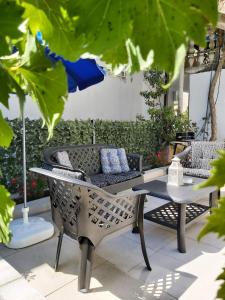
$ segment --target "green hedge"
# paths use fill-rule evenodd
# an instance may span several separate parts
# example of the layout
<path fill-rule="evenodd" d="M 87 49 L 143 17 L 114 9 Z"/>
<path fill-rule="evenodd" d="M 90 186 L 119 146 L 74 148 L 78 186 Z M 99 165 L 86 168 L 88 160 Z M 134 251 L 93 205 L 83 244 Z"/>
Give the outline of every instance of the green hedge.
<path fill-rule="evenodd" d="M 163 146 L 160 136 L 162 135 L 162 128 L 154 124 L 160 122 L 146 121 L 108 121 L 96 120 L 94 125 L 95 129 L 95 133 L 96 143 L 113 144 L 119 147 L 124 147 L 128 153 L 139 153 L 144 155 L 144 165 L 148 165 L 155 166 L 160 163 L 156 155 Z M 27 169 L 34 166 L 40 166 L 42 161 L 42 155 L 43 149 L 52 146 L 62 145 L 91 144 L 93 140 L 93 124 L 90 120 L 82 121 L 81 120 L 67 121 L 61 120 L 54 130 L 54 137 L 49 141 L 47 141 L 47 131 L 45 127 L 42 127 L 42 120 L 30 120 L 26 119 L 26 140 L 27 162 Z M 14 139 L 10 147 L 7 149 L 0 148 L 0 162 L 2 174 L 0 182 L 6 185 L 11 193 L 18 193 L 22 196 L 22 124 L 20 120 L 16 119 L 9 122 L 13 129 L 14 133 Z M 28 198 L 35 198 L 41 195 L 45 191 L 46 184 L 34 175 L 28 173 Z M 175 125 L 174 134 L 170 132 L 170 139 L 174 139 L 174 135 L 178 128 Z"/>
<path fill-rule="evenodd" d="M 152 122 L 148 121 L 107 121 L 97 120 L 95 123 L 96 143 L 113 144 L 119 147 L 124 147 L 128 153 L 141 153 L 144 157 L 144 165 L 148 165 L 154 163 L 153 157 L 155 157 L 160 145 L 158 145 L 156 136 L 157 134 L 153 132 L 152 127 Z"/>
<path fill-rule="evenodd" d="M 28 169 L 34 166 L 40 166 L 43 160 L 42 157 L 43 149 L 52 146 L 71 144 L 88 144 L 92 143 L 93 127 L 90 120 L 86 121 L 62 121 L 55 127 L 53 138 L 49 141 L 47 141 L 48 132 L 46 128 L 42 126 L 42 120 L 30 120 L 26 119 L 26 146 L 27 168 Z M 13 194 L 17 193 L 18 198 L 21 198 L 23 193 L 22 166 L 22 121 L 16 119 L 9 122 L 13 129 L 14 133 L 14 138 L 11 146 L 7 149 L 0 148 L 0 163 L 2 175 L 0 182 L 6 185 L 10 192 Z M 46 183 L 38 177 L 28 171 L 27 175 L 28 177 L 27 181 L 28 199 L 38 198 L 45 195 Z"/>

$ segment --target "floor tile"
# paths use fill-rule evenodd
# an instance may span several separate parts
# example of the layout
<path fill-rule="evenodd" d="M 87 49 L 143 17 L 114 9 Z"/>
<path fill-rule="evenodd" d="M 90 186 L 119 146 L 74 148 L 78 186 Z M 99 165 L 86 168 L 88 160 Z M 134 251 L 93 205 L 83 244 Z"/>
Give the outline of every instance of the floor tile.
<path fill-rule="evenodd" d="M 96 253 L 103 258 L 108 261 L 117 266 L 120 270 L 127 271 L 134 267 L 136 265 L 140 263 L 140 261 L 143 266 L 145 265 L 141 249 L 140 241 L 139 240 L 136 244 L 130 239 L 126 237 L 126 233 L 120 236 L 119 237 L 110 239 L 111 240 L 104 241 L 100 244 L 96 250 Z M 150 256 L 152 252 L 151 249 L 148 249 L 148 253 Z"/>
<path fill-rule="evenodd" d="M 20 250 L 11 249 L 6 247 L 5 245 L 0 243 L 0 255 L 3 259 L 4 258 L 11 255 L 16 253 L 20 251 Z"/>
<path fill-rule="evenodd" d="M 167 256 L 171 256 L 180 261 L 184 263 L 190 262 L 190 261 L 195 259 L 195 258 L 200 256 L 204 253 L 218 253 L 224 249 L 219 250 L 219 249 L 208 244 L 202 243 L 195 240 L 187 237 L 186 240 L 186 253 L 182 253 L 178 252 L 177 247 L 177 241 L 175 240 L 171 242 L 166 245 L 161 249 L 160 249 L 158 253 L 162 253 Z"/>
<path fill-rule="evenodd" d="M 19 279 L 0 287 L 0 299 L 3 300 L 43 300 L 45 299 L 38 291 L 34 289 L 23 279 Z"/>
<path fill-rule="evenodd" d="M 206 243 L 215 247 L 219 249 L 223 249 L 225 246 L 225 241 L 222 239 L 217 237 L 216 234 L 212 233 L 210 233 L 203 237 L 201 240 L 202 243 Z M 187 228 L 186 232 L 186 236 L 194 239 L 197 240 L 198 235 L 205 225 L 207 221 L 206 222 L 206 218 L 199 220 L 198 223 L 193 224 L 189 227 Z"/>
<path fill-rule="evenodd" d="M 183 265 L 178 269 L 182 272 L 186 272 L 197 277 L 195 281 L 189 288 L 187 288 L 184 292 L 180 299 L 184 300 L 188 300 L 194 296 L 196 297 L 200 297 L 205 300 L 211 300 L 216 298 L 217 291 L 220 284 L 220 282 L 216 280 L 217 276 L 222 272 L 222 267 L 225 267 L 225 262 L 224 255 L 223 251 L 220 251 L 216 253 L 211 253 L 203 252 L 200 256 L 195 258 Z"/>
<path fill-rule="evenodd" d="M 56 249 L 57 243 L 57 238 L 52 239 L 25 249 L 23 251 L 13 255 L 6 258 L 9 263 L 24 276 L 31 285 L 36 288 L 44 295 L 49 293 L 71 281 L 77 278 L 78 274 L 79 267 L 80 251 L 77 243 L 67 238 L 64 238 L 61 251 L 59 270 L 58 272 L 55 272 L 53 266 L 54 266 Z M 94 262 L 94 267 L 99 264 L 103 263 L 105 261 L 96 255 Z"/>
<path fill-rule="evenodd" d="M 144 225 L 144 232 L 146 247 L 147 247 L 153 251 L 153 252 L 158 250 L 169 243 L 170 242 L 174 240 L 176 240 L 176 233 L 174 230 L 170 231 L 166 230 L 160 226 L 158 226 L 149 221 L 145 220 Z M 139 243 L 140 238 L 139 234 L 133 234 L 132 232 L 128 232 L 124 235 L 128 238 L 133 240 L 134 242 Z"/>
<path fill-rule="evenodd" d="M 150 300 L 154 299 L 169 300 L 175 299 L 168 294 L 162 293 L 151 293 L 143 287 L 142 283 L 117 269 L 116 267 L 109 263 L 106 263 L 98 267 L 94 270 L 93 275 L 91 282 L 91 289 L 89 293 L 83 294 L 77 291 L 77 280 L 72 282 L 66 286 L 62 289 L 60 289 L 47 297 L 48 300 L 60 300 L 65 297 L 68 300 L 76 299 L 77 300 L 83 299 L 94 300 L 132 300 L 137 299 Z"/>
<path fill-rule="evenodd" d="M 166 292 L 178 299 L 188 287 L 192 285 L 192 283 L 196 280 L 195 276 L 187 274 L 184 272 L 174 270 L 174 271 L 166 268 L 159 265 L 157 261 L 151 260 L 152 271 L 150 273 L 145 267 L 144 269 L 140 264 L 131 270 L 127 273 L 134 278 L 142 282 L 142 289 L 146 291 L 151 295 L 156 295 L 161 293 Z M 155 256 L 153 254 L 152 258 Z"/>
<path fill-rule="evenodd" d="M 17 271 L 7 262 L 2 258 L 0 256 L 0 286 L 1 286 L 17 279 L 22 277 L 22 275 Z"/>

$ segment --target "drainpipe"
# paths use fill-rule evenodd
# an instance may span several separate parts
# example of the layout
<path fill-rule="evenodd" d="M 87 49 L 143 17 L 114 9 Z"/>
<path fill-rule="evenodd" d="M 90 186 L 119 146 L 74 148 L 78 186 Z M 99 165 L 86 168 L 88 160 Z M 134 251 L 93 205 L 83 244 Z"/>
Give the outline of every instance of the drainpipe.
<path fill-rule="evenodd" d="M 183 98 L 184 82 L 184 61 L 181 66 L 179 78 L 179 83 L 178 100 L 178 112 L 181 113 L 183 112 Z"/>
<path fill-rule="evenodd" d="M 96 140 L 95 125 L 95 121 L 93 118 L 91 121 L 93 130 L 92 135 L 92 144 L 96 144 Z"/>

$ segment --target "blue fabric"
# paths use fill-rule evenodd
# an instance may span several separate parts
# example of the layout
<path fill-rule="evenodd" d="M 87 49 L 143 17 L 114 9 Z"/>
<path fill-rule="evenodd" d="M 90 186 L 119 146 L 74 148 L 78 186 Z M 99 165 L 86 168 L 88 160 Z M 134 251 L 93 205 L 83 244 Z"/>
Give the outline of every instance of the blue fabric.
<path fill-rule="evenodd" d="M 104 80 L 104 76 L 105 74 L 104 70 L 101 66 L 97 65 L 96 61 L 93 59 L 83 59 L 81 58 L 74 62 L 69 61 L 60 56 L 58 56 L 54 53 L 52 53 L 48 47 L 45 47 L 45 52 L 49 59 L 54 63 L 60 60 L 65 67 L 67 75 L 68 89 L 69 92 L 76 92 L 77 87 L 82 90 L 88 87 L 96 84 Z M 43 45 L 43 39 L 42 32 L 38 31 L 36 35 L 38 42 Z"/>
<path fill-rule="evenodd" d="M 46 55 L 48 56 L 50 60 L 54 63 L 60 60 L 62 62 L 65 67 L 67 75 L 68 87 L 68 91 L 71 92 L 75 92 L 77 89 L 77 87 L 81 90 L 85 89 L 90 86 L 94 85 L 104 80 L 104 73 L 103 69 L 99 66 L 97 64 L 95 60 L 93 59 L 83 59 L 81 58 L 74 62 L 69 62 L 71 61 L 66 60 L 62 57 L 50 52 L 50 49 L 46 46 L 45 51 Z"/>
<path fill-rule="evenodd" d="M 114 148 L 107 148 L 105 149 L 101 149 L 101 162 L 102 170 L 104 174 L 118 174 L 124 172 L 128 172 L 129 170 L 128 162 L 127 159 L 125 151 L 123 148 L 116 149 Z"/>

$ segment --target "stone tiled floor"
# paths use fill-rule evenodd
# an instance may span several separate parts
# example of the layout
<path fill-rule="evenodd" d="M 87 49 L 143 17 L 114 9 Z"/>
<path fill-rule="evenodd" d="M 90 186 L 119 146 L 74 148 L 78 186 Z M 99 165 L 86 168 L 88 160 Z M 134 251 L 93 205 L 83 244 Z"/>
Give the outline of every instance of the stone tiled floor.
<path fill-rule="evenodd" d="M 144 223 L 147 248 L 152 267 L 152 272 L 146 271 L 141 252 L 138 235 L 127 232 L 115 238 L 102 242 L 96 252 L 95 261 L 91 283 L 91 291 L 87 294 L 83 294 L 77 291 L 77 280 L 79 264 L 79 249 L 76 242 L 66 237 L 64 239 L 62 248 L 59 272 L 54 272 L 53 268 L 57 241 L 57 233 L 49 240 L 21 250 L 12 250 L 0 245 L 0 255 L 10 264 L 37 290 L 49 300 L 76 299 L 103 300 L 162 299 L 169 300 L 174 299 L 191 300 L 199 299 L 210 300 L 215 299 L 216 292 L 219 283 L 214 280 L 220 272 L 225 260 L 225 243 L 211 235 L 204 237 L 200 243 L 196 241 L 197 234 L 204 224 L 206 217 L 202 217 L 187 229 L 187 254 L 177 253 L 176 246 L 176 235 L 174 231 L 147 221 Z M 145 211 L 156 207 L 166 201 L 151 197 L 145 205 Z M 47 219 L 51 219 L 49 212 L 41 215 Z"/>

